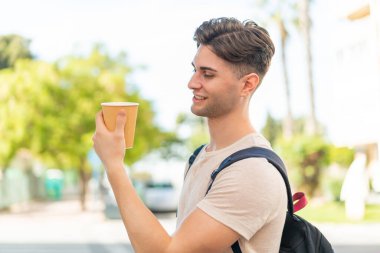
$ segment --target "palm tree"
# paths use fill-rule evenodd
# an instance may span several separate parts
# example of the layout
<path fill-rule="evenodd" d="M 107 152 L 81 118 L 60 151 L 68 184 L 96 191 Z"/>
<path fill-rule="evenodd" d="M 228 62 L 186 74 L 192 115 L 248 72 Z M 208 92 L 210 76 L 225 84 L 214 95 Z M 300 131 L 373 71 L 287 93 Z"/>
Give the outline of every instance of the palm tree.
<path fill-rule="evenodd" d="M 283 122 L 283 131 L 285 137 L 291 137 L 293 134 L 293 116 L 291 106 L 291 99 L 290 84 L 288 75 L 287 60 L 287 44 L 289 37 L 288 26 L 297 23 L 295 12 L 296 7 L 293 1 L 281 0 L 276 1 L 264 0 L 258 0 L 258 4 L 262 6 L 269 14 L 269 21 L 275 23 L 278 29 L 280 37 L 280 45 L 282 68 L 283 82 L 284 86 L 286 106 L 286 116 Z"/>
<path fill-rule="evenodd" d="M 290 86 L 288 74 L 287 61 L 286 47 L 289 35 L 285 25 L 284 19 L 280 18 L 277 21 L 278 27 L 280 31 L 281 41 L 281 57 L 282 67 L 283 79 L 285 91 L 285 95 L 286 107 L 287 113 L 283 124 L 284 136 L 288 138 L 292 136 L 293 134 L 293 118 L 291 106 L 291 99 Z"/>
<path fill-rule="evenodd" d="M 311 31 L 310 6 L 310 0 L 301 0 L 300 5 L 300 14 L 301 26 L 300 26 L 304 40 L 306 52 L 307 81 L 309 88 L 310 113 L 307 125 L 307 132 L 310 134 L 315 134 L 318 132 L 317 119 L 315 109 L 315 97 L 312 66 L 311 37 L 310 35 Z"/>

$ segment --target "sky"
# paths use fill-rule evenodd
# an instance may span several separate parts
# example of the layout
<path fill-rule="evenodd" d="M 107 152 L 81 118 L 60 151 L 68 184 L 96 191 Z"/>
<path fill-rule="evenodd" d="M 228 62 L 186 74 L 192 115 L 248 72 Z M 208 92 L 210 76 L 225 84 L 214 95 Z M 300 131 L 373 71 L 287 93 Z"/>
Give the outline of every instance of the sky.
<path fill-rule="evenodd" d="M 157 123 L 167 129 L 174 129 L 176 116 L 182 112 L 190 112 L 192 93 L 187 87 L 193 69 L 191 65 L 196 49 L 195 43 L 192 39 L 195 30 L 202 22 L 211 18 L 224 16 L 235 17 L 241 20 L 252 19 L 266 26 L 277 48 L 271 67 L 261 86 L 254 96 L 251 105 L 251 119 L 255 127 L 259 130 L 263 127 L 268 111 L 279 119 L 285 115 L 285 104 L 280 61 L 279 37 L 276 27 L 265 22 L 266 13 L 264 9 L 255 4 L 255 0 L 211 0 L 207 1 L 197 0 L 163 0 L 159 1 L 149 0 L 134 1 L 130 0 L 54 0 L 14 0 L 10 1 L 0 0 L 2 11 L 0 17 L 0 34 L 17 33 L 31 40 L 31 49 L 38 59 L 52 62 L 66 55 L 73 54 L 84 54 L 89 51 L 95 43 L 103 43 L 109 52 L 116 54 L 122 50 L 128 54 L 128 62 L 133 66 L 145 66 L 144 69 L 137 68 L 128 80 L 138 86 L 143 96 L 153 102 Z M 328 106 L 321 102 L 328 100 L 328 61 L 325 60 L 329 52 L 326 48 L 329 42 L 322 34 L 326 33 L 326 25 L 328 21 L 327 0 L 316 0 L 313 9 L 313 16 L 325 15 L 323 19 L 315 19 L 313 31 L 313 39 L 314 59 L 314 73 L 317 90 L 317 114 L 320 121 L 328 123 Z M 292 109 L 296 115 L 306 115 L 309 110 L 304 51 L 301 37 L 293 30 L 293 36 L 290 41 L 288 50 L 289 58 L 288 65 L 292 87 Z"/>

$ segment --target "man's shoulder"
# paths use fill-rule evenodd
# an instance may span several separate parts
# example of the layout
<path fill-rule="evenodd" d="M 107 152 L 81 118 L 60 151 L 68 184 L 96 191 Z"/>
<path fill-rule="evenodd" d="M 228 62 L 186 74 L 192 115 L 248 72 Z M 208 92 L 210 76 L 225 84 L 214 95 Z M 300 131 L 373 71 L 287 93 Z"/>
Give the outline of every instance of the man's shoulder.
<path fill-rule="evenodd" d="M 232 164 L 227 168 L 223 169 L 220 173 L 220 179 L 224 178 L 225 180 L 234 181 L 234 184 L 244 191 L 259 192 L 264 191 L 275 195 L 279 198 L 286 197 L 286 187 L 283 179 L 280 173 L 275 166 L 272 165 L 266 158 L 260 157 L 251 157 L 244 159 L 240 160 Z M 285 194 L 280 194 L 283 192 Z"/>
<path fill-rule="evenodd" d="M 237 144 L 236 147 L 245 148 L 253 146 L 256 146 L 265 148 L 272 149 L 270 142 L 261 134 L 256 132 L 247 135 L 240 140 L 240 141 L 235 144 Z"/>
<path fill-rule="evenodd" d="M 211 154 L 214 155 L 216 159 L 217 158 L 225 157 L 226 158 L 236 152 L 246 148 L 255 147 L 259 147 L 266 148 L 272 150 L 272 148 L 270 142 L 262 135 L 258 133 L 252 133 L 245 136 L 239 140 L 227 147 L 215 152 L 210 152 L 210 156 Z M 201 153 L 206 151 L 203 150 Z"/>

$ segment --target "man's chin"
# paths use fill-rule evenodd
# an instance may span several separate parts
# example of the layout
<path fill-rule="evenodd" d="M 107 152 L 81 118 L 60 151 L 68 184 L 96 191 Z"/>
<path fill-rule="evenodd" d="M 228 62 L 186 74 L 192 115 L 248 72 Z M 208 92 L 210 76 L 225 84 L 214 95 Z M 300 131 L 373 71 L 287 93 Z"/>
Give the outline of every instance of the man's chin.
<path fill-rule="evenodd" d="M 191 107 L 191 112 L 195 115 L 201 117 L 207 117 L 207 116 L 204 112 L 194 109 L 196 108 Z"/>

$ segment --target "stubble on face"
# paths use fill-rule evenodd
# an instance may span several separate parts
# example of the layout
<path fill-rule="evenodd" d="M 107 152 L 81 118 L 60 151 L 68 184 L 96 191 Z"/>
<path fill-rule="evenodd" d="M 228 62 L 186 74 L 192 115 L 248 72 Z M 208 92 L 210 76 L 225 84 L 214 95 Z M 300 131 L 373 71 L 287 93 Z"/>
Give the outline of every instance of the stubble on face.
<path fill-rule="evenodd" d="M 194 91 L 194 95 L 205 96 L 205 100 L 197 100 L 191 105 L 191 110 L 195 115 L 210 118 L 214 118 L 221 117 L 228 114 L 235 109 L 240 99 L 237 86 L 239 81 L 233 68 L 230 64 L 217 56 L 210 47 L 201 45 L 198 50 L 193 62 L 193 66 L 196 71 L 191 81 L 200 83 L 200 85 L 189 85 Z M 204 74 L 210 74 L 204 69 L 214 69 L 213 77 L 208 77 Z"/>
<path fill-rule="evenodd" d="M 228 114 L 229 112 L 233 111 L 233 109 L 236 105 L 237 101 L 236 96 L 232 96 L 234 91 L 230 90 L 232 91 L 222 92 L 225 94 L 210 94 L 208 97 L 203 106 L 199 106 L 196 104 L 192 104 L 191 109 L 192 113 L 198 116 L 210 118 L 216 118 L 221 117 Z"/>

